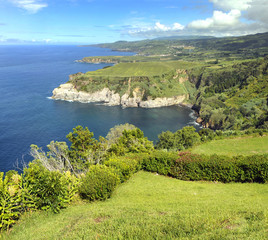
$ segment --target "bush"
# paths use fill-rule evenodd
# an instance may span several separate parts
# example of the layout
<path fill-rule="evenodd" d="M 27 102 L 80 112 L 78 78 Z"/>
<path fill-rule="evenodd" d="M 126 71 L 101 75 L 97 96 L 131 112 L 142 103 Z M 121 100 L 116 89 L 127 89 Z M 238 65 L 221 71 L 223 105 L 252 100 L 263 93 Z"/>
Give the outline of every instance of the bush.
<path fill-rule="evenodd" d="M 252 182 L 265 183 L 268 179 L 268 155 L 237 156 L 230 158 L 226 156 L 219 156 L 215 154 L 211 156 L 201 155 L 184 152 L 185 153 L 180 153 L 175 165 L 171 170 L 170 173 L 171 176 L 184 180 L 192 180 L 197 181 L 199 180 L 227 182 Z"/>
<path fill-rule="evenodd" d="M 212 156 L 193 154 L 189 152 L 182 152 L 178 154 L 176 153 L 156 151 L 144 158 L 142 166 L 144 170 L 158 173 L 162 175 L 170 176 L 178 179 L 185 180 L 198 181 L 202 180 L 209 181 L 217 181 L 226 183 L 231 182 L 251 182 L 264 183 L 268 181 L 268 155 L 237 156 L 231 158 L 227 156 L 212 155 Z"/>
<path fill-rule="evenodd" d="M 175 163 L 178 156 L 177 152 L 170 152 L 158 151 L 154 151 L 153 153 L 149 155 L 144 157 L 144 160 L 142 164 L 142 168 L 147 171 L 154 172 L 156 172 L 163 175 L 169 175 L 172 167 Z"/>
<path fill-rule="evenodd" d="M 198 133 L 196 131 L 194 127 L 190 126 L 186 126 L 180 130 L 178 130 L 174 133 L 170 132 L 171 131 L 163 132 L 158 136 L 159 140 L 156 145 L 157 150 L 158 149 L 165 149 L 172 150 L 170 149 L 179 150 L 183 150 L 191 147 L 200 142 L 200 137 Z"/>
<path fill-rule="evenodd" d="M 140 159 L 137 159 L 136 155 L 127 155 L 129 156 L 118 157 L 114 157 L 105 162 L 104 164 L 109 167 L 116 169 L 116 172 L 120 178 L 120 181 L 123 182 L 127 180 L 136 172 L 141 168 L 141 163 Z"/>
<path fill-rule="evenodd" d="M 81 178 L 81 183 L 79 189 L 79 193 L 81 197 L 81 198 L 86 199 L 91 201 L 98 200 L 104 200 L 110 197 L 116 186 L 119 184 L 120 180 L 114 169 L 108 167 L 103 165 L 94 165 L 89 168 L 89 169 L 85 176 Z"/>
<path fill-rule="evenodd" d="M 153 144 L 153 142 L 149 141 L 145 136 L 144 138 L 144 133 L 138 128 L 134 128 L 136 129 L 128 130 L 123 130 L 122 135 L 118 139 L 116 143 L 112 145 L 108 151 L 110 155 L 122 156 L 128 153 L 147 153 L 153 150 L 154 149 Z"/>
<path fill-rule="evenodd" d="M 77 187 L 75 181 L 70 177 L 68 177 L 68 174 L 62 174 L 58 171 L 50 171 L 37 162 L 31 162 L 28 167 L 24 169 L 24 174 L 23 178 L 25 187 L 34 198 L 37 209 L 46 210 L 50 209 L 54 212 L 59 212 L 60 209 L 65 207 L 71 200 Z"/>
<path fill-rule="evenodd" d="M 0 172 L 0 230 L 7 229 L 17 221 L 21 213 L 29 209 L 35 209 L 35 205 L 32 197 L 27 190 L 28 189 L 23 188 L 23 181 L 22 176 L 17 173 L 17 172 L 13 170 L 6 173 L 5 177 L 3 178 L 4 174 Z"/>

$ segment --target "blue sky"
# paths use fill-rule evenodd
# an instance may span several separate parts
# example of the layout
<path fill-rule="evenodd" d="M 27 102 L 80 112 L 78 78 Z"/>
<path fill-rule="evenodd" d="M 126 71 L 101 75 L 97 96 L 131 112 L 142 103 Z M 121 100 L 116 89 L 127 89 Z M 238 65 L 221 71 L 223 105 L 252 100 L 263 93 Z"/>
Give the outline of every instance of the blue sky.
<path fill-rule="evenodd" d="M 113 42 L 119 40 L 128 40 L 130 41 L 165 36 L 188 35 L 235 36 L 264 32 L 268 31 L 268 0 L 262 0 L 154 0 L 0 0 L 0 44 L 37 43 L 52 44 L 71 43 L 86 44 L 108 42 Z"/>

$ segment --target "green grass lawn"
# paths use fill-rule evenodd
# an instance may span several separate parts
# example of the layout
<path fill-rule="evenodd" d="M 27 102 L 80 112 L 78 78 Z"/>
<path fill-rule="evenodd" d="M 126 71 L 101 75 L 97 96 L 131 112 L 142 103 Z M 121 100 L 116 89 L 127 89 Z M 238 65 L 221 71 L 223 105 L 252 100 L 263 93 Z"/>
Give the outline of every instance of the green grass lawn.
<path fill-rule="evenodd" d="M 215 154 L 226 155 L 230 156 L 237 155 L 263 154 L 268 153 L 268 136 L 260 136 L 256 137 L 249 136 L 245 137 L 240 137 L 232 139 L 228 139 L 214 140 L 210 142 L 205 143 L 195 147 L 191 150 L 191 152 L 200 154 L 204 154 L 208 155 Z"/>
<path fill-rule="evenodd" d="M 111 199 L 101 202 L 78 204 L 69 207 L 58 214 L 44 213 L 27 214 L 14 226 L 9 235 L 4 235 L 3 239 L 36 239 L 153 239 L 267 239 L 268 189 L 268 184 L 245 184 L 237 183 L 227 184 L 208 182 L 186 182 L 142 171 L 136 174 L 127 182 L 118 187 Z"/>

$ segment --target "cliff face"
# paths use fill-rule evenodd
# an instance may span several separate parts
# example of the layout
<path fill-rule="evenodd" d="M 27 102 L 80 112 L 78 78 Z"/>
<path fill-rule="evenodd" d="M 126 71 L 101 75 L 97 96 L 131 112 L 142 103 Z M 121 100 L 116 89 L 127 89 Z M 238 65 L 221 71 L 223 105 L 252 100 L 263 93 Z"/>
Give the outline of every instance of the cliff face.
<path fill-rule="evenodd" d="M 147 100 L 143 101 L 143 94 L 138 91 L 133 91 L 132 96 L 134 97 L 129 97 L 129 93 L 125 93 L 122 97 L 117 93 L 106 88 L 102 89 L 102 90 L 91 93 L 81 91 L 77 91 L 74 86 L 70 83 L 61 84 L 60 87 L 54 89 L 52 98 L 55 99 L 70 101 L 87 102 L 102 102 L 107 105 L 112 106 L 120 105 L 123 107 L 134 107 L 151 108 L 167 106 L 176 105 L 182 103 L 187 97 L 187 95 L 176 96 L 168 98 L 164 97 L 165 98 L 160 98 L 152 99 L 148 98 Z"/>

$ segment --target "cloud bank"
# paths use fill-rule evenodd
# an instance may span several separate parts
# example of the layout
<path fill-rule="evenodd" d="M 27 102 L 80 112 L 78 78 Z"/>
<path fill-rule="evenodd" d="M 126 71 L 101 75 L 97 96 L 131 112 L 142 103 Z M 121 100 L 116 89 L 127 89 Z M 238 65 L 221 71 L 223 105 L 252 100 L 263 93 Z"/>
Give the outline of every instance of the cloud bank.
<path fill-rule="evenodd" d="M 150 38 L 162 36 L 191 35 L 202 35 L 225 36 L 231 36 L 251 34 L 268 31 L 268 7 L 267 0 L 209 0 L 213 5 L 214 10 L 211 17 L 204 19 L 198 19 L 191 22 L 184 26 L 177 22 L 170 26 L 169 26 L 156 22 L 154 26 L 140 27 L 136 26 L 128 29 L 126 34 L 136 37 L 145 37 Z"/>

